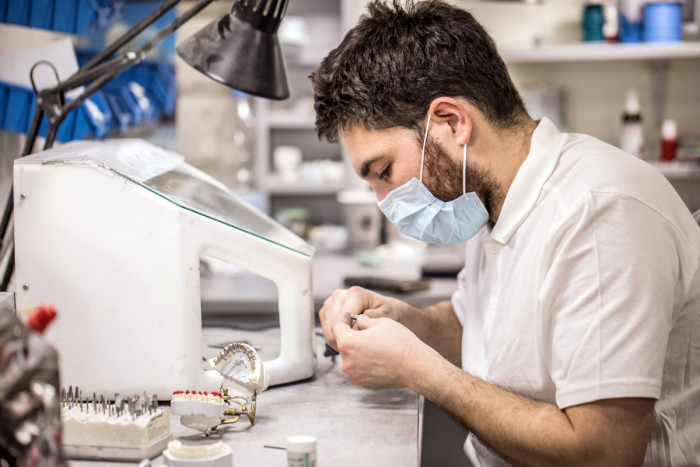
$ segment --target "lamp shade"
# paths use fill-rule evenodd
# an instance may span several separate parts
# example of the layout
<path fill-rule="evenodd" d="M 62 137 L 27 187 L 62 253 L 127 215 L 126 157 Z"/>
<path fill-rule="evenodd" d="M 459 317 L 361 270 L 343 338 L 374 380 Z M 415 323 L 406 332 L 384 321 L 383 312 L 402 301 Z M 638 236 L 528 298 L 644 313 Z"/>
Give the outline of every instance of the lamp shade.
<path fill-rule="evenodd" d="M 176 46 L 177 54 L 190 65 L 211 78 L 226 85 L 252 95 L 274 99 L 286 99 L 290 94 L 283 54 L 276 34 L 286 10 L 287 0 L 236 0 L 230 13 L 212 22 Z"/>

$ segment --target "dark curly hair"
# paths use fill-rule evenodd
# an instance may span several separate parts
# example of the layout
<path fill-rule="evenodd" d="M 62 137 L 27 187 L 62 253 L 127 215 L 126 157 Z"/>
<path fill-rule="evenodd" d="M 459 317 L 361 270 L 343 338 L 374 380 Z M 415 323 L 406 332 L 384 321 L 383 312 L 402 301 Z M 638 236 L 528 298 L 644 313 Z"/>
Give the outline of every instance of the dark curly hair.
<path fill-rule="evenodd" d="M 356 125 L 371 129 L 384 129 L 398 126 L 422 132 L 421 124 L 433 99 L 444 96 L 464 98 L 481 111 L 496 129 L 505 130 L 516 128 L 528 114 L 491 37 L 469 12 L 438 0 L 407 1 L 403 7 L 398 0 L 386 2 L 376 0 L 367 4 L 368 11 L 347 34 L 339 46 L 330 53 L 310 76 L 313 85 L 317 135 L 321 139 L 337 142 L 339 132 Z"/>

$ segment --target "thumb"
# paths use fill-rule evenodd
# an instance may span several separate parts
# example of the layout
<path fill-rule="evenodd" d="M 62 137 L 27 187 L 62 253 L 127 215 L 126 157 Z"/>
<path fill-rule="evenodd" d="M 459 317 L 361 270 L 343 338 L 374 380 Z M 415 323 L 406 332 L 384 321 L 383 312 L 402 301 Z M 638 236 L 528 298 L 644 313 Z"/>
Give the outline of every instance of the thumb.
<path fill-rule="evenodd" d="M 378 318 L 382 316 L 382 315 L 379 310 L 378 310 L 374 308 L 370 308 L 363 311 L 363 315 L 370 318 Z"/>
<path fill-rule="evenodd" d="M 377 323 L 378 319 L 379 318 L 372 318 L 364 314 L 360 314 L 356 320 L 356 323 L 359 330 L 362 330 L 367 329 L 373 326 Z"/>

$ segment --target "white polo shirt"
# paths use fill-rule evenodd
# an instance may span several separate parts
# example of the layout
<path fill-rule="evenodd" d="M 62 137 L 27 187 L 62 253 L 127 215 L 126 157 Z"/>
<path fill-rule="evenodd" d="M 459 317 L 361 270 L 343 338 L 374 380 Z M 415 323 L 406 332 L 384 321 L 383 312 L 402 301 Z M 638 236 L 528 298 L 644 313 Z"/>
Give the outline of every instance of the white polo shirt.
<path fill-rule="evenodd" d="M 542 119 L 533 135 L 529 153 L 509 189 L 499 218 L 492 230 L 485 228 L 466 244 L 466 263 L 458 278 L 459 286 L 451 301 L 463 327 L 462 362 L 465 370 L 490 382 L 538 400 L 551 402 L 562 408 L 607 398 L 644 397 L 658 399 L 647 460 L 648 465 L 700 465 L 700 229 L 689 211 L 667 180 L 648 164 L 590 136 L 560 133 L 548 119 Z M 470 436 L 464 448 L 476 465 L 501 465 L 502 461 Z"/>

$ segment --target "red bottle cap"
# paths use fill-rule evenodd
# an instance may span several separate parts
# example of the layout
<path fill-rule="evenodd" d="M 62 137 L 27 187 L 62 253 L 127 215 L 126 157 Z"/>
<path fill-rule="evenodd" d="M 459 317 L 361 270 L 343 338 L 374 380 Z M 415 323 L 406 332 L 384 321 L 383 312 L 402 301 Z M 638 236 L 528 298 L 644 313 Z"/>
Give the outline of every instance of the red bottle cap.
<path fill-rule="evenodd" d="M 56 316 L 56 308 L 52 305 L 44 304 L 34 309 L 34 311 L 29 316 L 27 320 L 27 325 L 39 333 L 43 333 L 47 326 Z"/>

